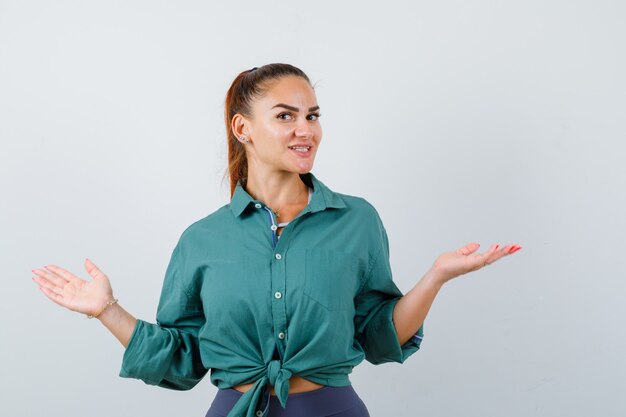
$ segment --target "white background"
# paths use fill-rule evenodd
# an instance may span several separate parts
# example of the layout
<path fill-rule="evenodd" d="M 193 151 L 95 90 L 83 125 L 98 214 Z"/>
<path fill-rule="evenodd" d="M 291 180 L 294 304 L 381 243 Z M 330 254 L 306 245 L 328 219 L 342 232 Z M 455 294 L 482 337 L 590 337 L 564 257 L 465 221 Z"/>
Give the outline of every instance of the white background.
<path fill-rule="evenodd" d="M 451 281 L 439 294 L 426 321 L 423 348 L 403 364 L 372 365 L 364 361 L 350 377 L 373 416 L 622 416 L 626 411 L 625 259 L 624 246 L 625 217 L 626 7 L 622 1 L 396 1 L 374 2 L 184 1 L 1 1 L 0 6 L 0 203 L 1 333 L 0 416 L 203 416 L 217 391 L 207 377 L 191 391 L 176 392 L 117 377 L 124 348 L 95 320 L 87 320 L 48 301 L 32 282 L 30 270 L 53 262 L 87 278 L 82 261 L 88 256 L 109 275 L 121 304 L 138 317 L 153 321 L 165 268 L 179 235 L 188 225 L 229 202 L 222 100 L 231 81 L 240 71 L 272 62 L 287 62 L 302 68 L 315 84 L 325 134 L 313 172 L 333 190 L 365 197 L 377 207 L 389 234 L 394 280 L 405 293 L 416 283 L 438 255 L 476 240 L 484 251 L 493 243 L 522 245 L 524 249 L 484 269 Z"/>

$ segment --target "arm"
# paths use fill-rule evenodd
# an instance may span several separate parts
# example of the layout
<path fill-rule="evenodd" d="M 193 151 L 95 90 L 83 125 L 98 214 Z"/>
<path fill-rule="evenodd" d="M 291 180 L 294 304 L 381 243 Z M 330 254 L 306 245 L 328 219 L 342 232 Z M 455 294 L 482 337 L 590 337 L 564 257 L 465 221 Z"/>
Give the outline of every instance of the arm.
<path fill-rule="evenodd" d="M 73 311 L 96 316 L 102 323 L 125 347 L 121 376 L 140 379 L 149 384 L 180 390 L 190 389 L 202 379 L 207 371 L 202 364 L 199 351 L 198 332 L 205 321 L 200 298 L 191 289 L 189 281 L 194 276 L 187 274 L 183 263 L 179 261 L 180 252 L 178 244 L 173 253 L 167 269 L 157 315 L 157 325 L 136 319 L 118 304 L 106 307 L 108 302 L 114 298 L 108 277 L 89 260 L 85 261 L 85 268 L 92 277 L 91 281 L 84 280 L 58 266 L 48 265 L 43 269 L 33 270 L 36 275 L 33 279 L 45 295 L 52 301 Z"/>
<path fill-rule="evenodd" d="M 396 303 L 393 313 L 393 320 L 398 339 L 401 345 L 407 342 L 417 331 L 421 327 L 436 296 L 443 285 L 434 272 L 431 268 L 417 284 Z"/>
<path fill-rule="evenodd" d="M 381 242 L 377 253 L 372 256 L 368 270 L 364 277 L 364 281 L 355 299 L 355 339 L 361 347 L 365 355 L 365 359 L 373 364 L 380 364 L 388 362 L 404 363 L 405 360 L 419 349 L 424 331 L 420 326 L 401 344 L 394 323 L 394 316 L 395 306 L 404 297 L 393 281 L 389 257 L 387 236 L 381 224 Z"/>
<path fill-rule="evenodd" d="M 399 343 L 402 344 L 409 340 L 423 323 L 438 292 L 446 282 L 453 278 L 469 272 L 474 271 L 494 262 L 502 257 L 514 253 L 522 247 L 514 245 L 507 245 L 498 250 L 498 245 L 492 246 L 490 250 L 483 254 L 473 254 L 480 245 L 476 243 L 471 243 L 454 252 L 450 252 L 439 256 L 431 268 L 415 286 L 396 303 L 393 314 L 393 319 Z"/>
<path fill-rule="evenodd" d="M 189 264 L 186 250 L 180 249 L 183 244 L 180 240 L 173 252 L 164 277 L 155 323 L 138 320 L 129 340 L 123 357 L 120 376 L 139 379 L 148 384 L 178 390 L 187 390 L 193 388 L 206 374 L 208 370 L 204 366 L 201 359 L 199 332 L 205 321 L 204 312 L 200 295 L 201 274 Z M 113 326 L 118 326 L 125 321 L 123 312 L 121 321 L 115 321 Z"/>

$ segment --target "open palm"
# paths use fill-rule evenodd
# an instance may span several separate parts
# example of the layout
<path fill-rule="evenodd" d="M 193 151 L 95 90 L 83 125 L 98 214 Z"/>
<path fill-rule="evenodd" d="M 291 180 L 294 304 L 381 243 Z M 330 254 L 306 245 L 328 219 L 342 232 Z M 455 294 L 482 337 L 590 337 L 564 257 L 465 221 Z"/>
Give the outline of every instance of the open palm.
<path fill-rule="evenodd" d="M 89 260 L 85 259 L 85 269 L 93 279 L 90 282 L 80 278 L 68 271 L 58 266 L 52 265 L 48 265 L 41 269 L 35 269 L 31 271 L 37 276 L 32 278 L 39 286 L 40 290 L 53 302 L 74 311 L 90 315 L 95 315 L 102 311 L 107 304 L 107 302 L 113 298 L 112 289 L 108 277 Z"/>
<path fill-rule="evenodd" d="M 494 245 L 486 252 L 481 254 L 476 252 L 480 246 L 478 243 L 472 242 L 453 252 L 448 252 L 441 255 L 436 259 L 433 265 L 433 269 L 437 269 L 445 281 L 446 281 L 469 272 L 477 270 L 519 250 L 521 247 L 517 245 L 507 245 L 500 248 L 499 245 Z"/>

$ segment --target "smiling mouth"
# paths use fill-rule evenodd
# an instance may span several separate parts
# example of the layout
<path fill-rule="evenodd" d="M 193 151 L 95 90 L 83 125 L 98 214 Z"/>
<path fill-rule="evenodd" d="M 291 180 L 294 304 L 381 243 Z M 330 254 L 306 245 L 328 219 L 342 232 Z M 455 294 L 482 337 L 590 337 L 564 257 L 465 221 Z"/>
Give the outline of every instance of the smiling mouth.
<path fill-rule="evenodd" d="M 295 150 L 301 152 L 307 152 L 313 147 L 309 146 L 292 146 L 294 147 L 289 147 L 290 149 Z"/>

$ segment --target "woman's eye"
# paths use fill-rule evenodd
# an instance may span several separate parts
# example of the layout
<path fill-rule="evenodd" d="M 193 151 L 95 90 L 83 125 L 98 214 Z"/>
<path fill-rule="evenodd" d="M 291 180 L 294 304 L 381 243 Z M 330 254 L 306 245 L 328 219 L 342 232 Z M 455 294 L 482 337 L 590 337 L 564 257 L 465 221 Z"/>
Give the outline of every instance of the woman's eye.
<path fill-rule="evenodd" d="M 309 120 L 315 121 L 316 120 L 320 117 L 321 117 L 321 114 L 317 113 L 313 113 L 315 114 L 310 114 L 309 116 Z"/>
<path fill-rule="evenodd" d="M 291 118 L 291 114 L 289 113 L 281 113 L 276 117 L 282 120 L 290 120 Z"/>

